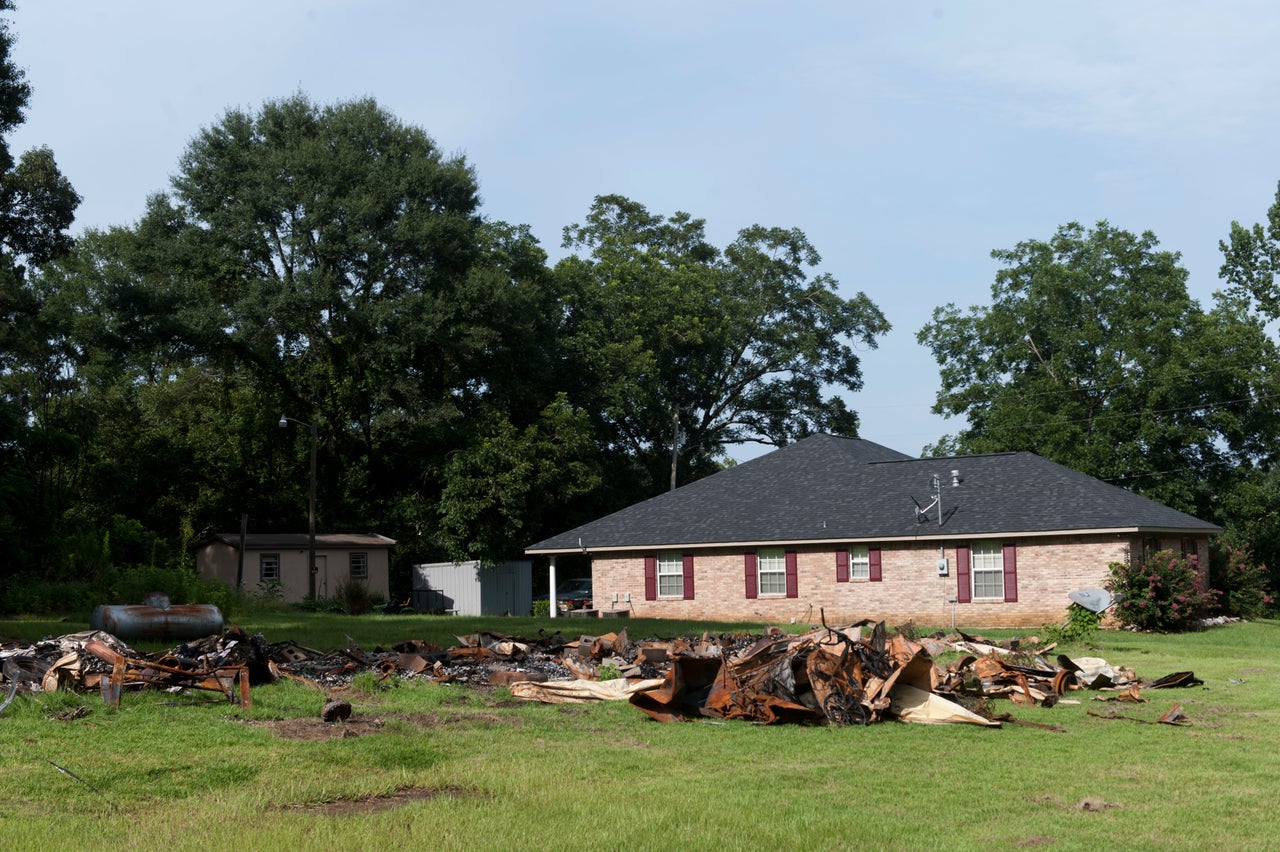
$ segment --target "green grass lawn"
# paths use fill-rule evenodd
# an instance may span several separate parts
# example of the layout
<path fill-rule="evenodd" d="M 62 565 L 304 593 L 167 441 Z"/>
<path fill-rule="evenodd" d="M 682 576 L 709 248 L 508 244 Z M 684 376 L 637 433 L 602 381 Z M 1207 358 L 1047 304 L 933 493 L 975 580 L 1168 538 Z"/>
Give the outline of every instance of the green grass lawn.
<path fill-rule="evenodd" d="M 84 848 L 319 849 L 428 848 L 459 849 L 1001 849 L 1051 845 L 1060 849 L 1269 849 L 1280 835 L 1280 731 L 1280 623 L 1267 620 L 1170 637 L 1107 631 L 1067 651 L 1134 668 L 1145 679 L 1189 668 L 1206 682 L 1196 689 L 1147 692 L 1147 704 L 1083 703 L 1049 709 L 1006 707 L 1020 718 L 1061 726 L 1062 732 L 1010 725 L 1000 729 L 886 723 L 864 728 L 759 726 L 743 723 L 658 724 L 625 703 L 550 706 L 516 701 L 507 692 L 418 683 L 381 689 L 366 681 L 346 694 L 356 710 L 346 726 L 325 726 L 317 717 L 325 695 L 300 683 L 255 687 L 252 709 L 156 692 L 128 693 L 119 709 L 105 708 L 99 696 L 58 694 L 18 699 L 0 718 L 0 844 L 6 849 Z M 572 636 L 627 627 L 631 638 L 744 628 L 659 622 L 346 616 L 275 614 L 242 619 L 242 626 L 273 641 L 292 639 L 315 648 L 345 645 L 347 634 L 367 648 L 413 638 L 449 645 L 453 636 L 484 630 L 527 636 L 552 627 Z M 84 629 L 75 622 L 0 621 L 0 636 L 36 636 Z M 1116 713 L 1151 723 L 1177 702 L 1193 724 L 1179 727 L 1088 715 Z M 65 721 L 58 716 L 83 704 L 89 715 Z"/>

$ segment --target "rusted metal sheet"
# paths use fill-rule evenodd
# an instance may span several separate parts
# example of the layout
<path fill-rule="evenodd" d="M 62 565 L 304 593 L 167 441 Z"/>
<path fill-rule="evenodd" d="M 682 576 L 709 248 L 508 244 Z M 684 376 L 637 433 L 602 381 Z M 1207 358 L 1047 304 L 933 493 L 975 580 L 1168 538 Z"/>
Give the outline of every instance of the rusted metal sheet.
<path fill-rule="evenodd" d="M 248 671 L 245 666 L 226 666 L 213 669 L 184 669 L 148 660 L 132 659 L 97 641 L 85 643 L 85 651 L 112 665 L 112 673 L 107 687 L 103 688 L 103 698 L 110 705 L 118 707 L 124 685 L 164 685 L 218 692 L 245 709 L 251 705 Z"/>
<path fill-rule="evenodd" d="M 1194 686 L 1203 685 L 1204 681 L 1198 678 L 1190 671 L 1177 672 L 1164 676 L 1146 684 L 1146 688 L 1151 689 L 1174 688 L 1185 688 Z"/>
<path fill-rule="evenodd" d="M 661 686 L 632 694 L 630 701 L 636 707 L 659 721 L 678 721 L 702 715 L 702 708 L 720 672 L 722 661 L 718 658 L 683 656 L 674 659 Z"/>
<path fill-rule="evenodd" d="M 889 638 L 882 623 L 875 625 L 867 638 L 846 629 L 823 628 L 802 636 L 765 636 L 731 659 L 688 656 L 676 657 L 661 688 L 632 696 L 631 703 L 659 721 L 677 721 L 702 716 L 747 720 L 762 724 L 791 723 L 826 723 L 838 725 L 864 725 L 890 717 L 931 723 L 960 722 L 999 726 L 931 692 L 940 675 L 924 647 L 899 634 Z"/>

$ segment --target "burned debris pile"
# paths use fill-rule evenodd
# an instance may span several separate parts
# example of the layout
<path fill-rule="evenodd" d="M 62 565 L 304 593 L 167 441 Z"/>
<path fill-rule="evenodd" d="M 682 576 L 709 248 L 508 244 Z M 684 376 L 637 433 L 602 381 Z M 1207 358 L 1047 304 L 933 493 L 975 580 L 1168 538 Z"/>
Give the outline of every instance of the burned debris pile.
<path fill-rule="evenodd" d="M 1028 723 L 994 709 L 999 698 L 1027 707 L 1079 703 L 1077 695 L 1088 689 L 1096 700 L 1142 702 L 1144 690 L 1201 685 L 1192 672 L 1179 672 L 1143 683 L 1132 670 L 1094 658 L 1048 657 L 1054 648 L 1029 648 L 1017 641 L 994 643 L 964 634 L 917 639 L 865 622 L 843 627 L 819 627 L 797 636 L 772 628 L 763 635 L 730 634 L 632 641 L 625 631 L 570 640 L 557 633 L 528 639 L 487 632 L 462 636 L 448 649 L 415 639 L 366 651 L 350 638 L 345 647 L 321 652 L 292 641 L 273 642 L 235 628 L 150 655 L 136 652 L 110 633 L 89 631 L 29 644 L 0 644 L 0 686 L 6 707 L 17 693 L 100 690 L 106 703 L 119 704 L 122 691 L 145 688 L 220 693 L 223 699 L 247 708 L 252 687 L 288 678 L 313 685 L 326 694 L 325 721 L 338 722 L 352 713 L 341 694 L 356 676 L 370 672 L 376 679 L 507 686 L 515 697 L 551 703 L 627 700 L 652 718 L 665 722 L 706 718 L 744 720 L 761 724 L 787 723 L 865 725 L 889 719 L 930 724 L 960 723 L 997 727 L 1003 722 Z M 1165 715 L 1171 725 L 1188 723 L 1180 708 Z"/>

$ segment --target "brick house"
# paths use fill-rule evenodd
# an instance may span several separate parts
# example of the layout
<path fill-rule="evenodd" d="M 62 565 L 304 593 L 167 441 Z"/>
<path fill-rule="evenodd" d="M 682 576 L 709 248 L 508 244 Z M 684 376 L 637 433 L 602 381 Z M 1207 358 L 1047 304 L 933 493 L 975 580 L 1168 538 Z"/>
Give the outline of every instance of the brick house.
<path fill-rule="evenodd" d="M 1062 620 L 1070 591 L 1102 587 L 1110 564 L 1166 548 L 1195 556 L 1204 571 L 1208 563 L 1208 540 L 1219 527 L 1026 452 L 918 459 L 868 441 L 819 434 L 530 546 L 525 553 L 549 557 L 553 573 L 556 555 L 585 553 L 590 557 L 596 609 L 626 609 L 635 617 L 816 623 L 822 611 L 830 624 L 869 618 L 933 626 L 1024 627 Z"/>
<path fill-rule="evenodd" d="M 319 599 L 333 598 L 343 583 L 359 582 L 376 598 L 387 599 L 389 590 L 389 551 L 396 541 L 382 535 L 341 533 L 315 535 L 316 595 Z M 309 540 L 307 533 L 283 533 L 279 534 L 248 534 L 245 538 L 242 588 L 250 591 L 258 589 L 260 584 L 279 584 L 284 601 L 295 602 L 305 600 L 309 590 L 307 570 Z M 196 569 L 200 577 L 222 582 L 234 588 L 240 567 L 240 534 L 218 532 L 195 543 Z"/>

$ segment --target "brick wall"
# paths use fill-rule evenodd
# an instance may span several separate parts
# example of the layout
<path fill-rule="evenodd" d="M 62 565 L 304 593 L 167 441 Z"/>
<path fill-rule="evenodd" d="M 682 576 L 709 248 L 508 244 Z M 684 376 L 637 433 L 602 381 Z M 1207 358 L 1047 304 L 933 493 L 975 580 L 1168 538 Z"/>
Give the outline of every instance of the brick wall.
<path fill-rule="evenodd" d="M 957 594 L 956 547 L 980 540 L 927 544 L 915 542 L 881 544 L 882 580 L 837 582 L 834 547 L 796 547 L 798 597 L 746 597 L 742 549 L 688 550 L 694 554 L 695 599 L 644 600 L 644 552 L 593 557 L 592 568 L 596 608 L 629 608 L 635 617 L 786 623 L 817 623 L 824 611 L 828 624 L 847 623 L 867 618 L 897 625 L 912 621 L 921 626 L 950 628 L 953 617 L 957 627 L 1029 627 L 1064 619 L 1069 591 L 1101 587 L 1107 579 L 1109 562 L 1126 560 L 1135 549 L 1141 553 L 1141 539 L 1115 535 L 1084 535 L 1007 540 L 1017 547 L 1017 602 L 980 601 L 953 604 L 950 599 Z M 941 556 L 948 561 L 948 575 L 939 577 L 936 564 Z M 1207 564 L 1207 539 L 1199 540 L 1203 564 Z M 1180 538 L 1162 544 L 1176 549 Z"/>

